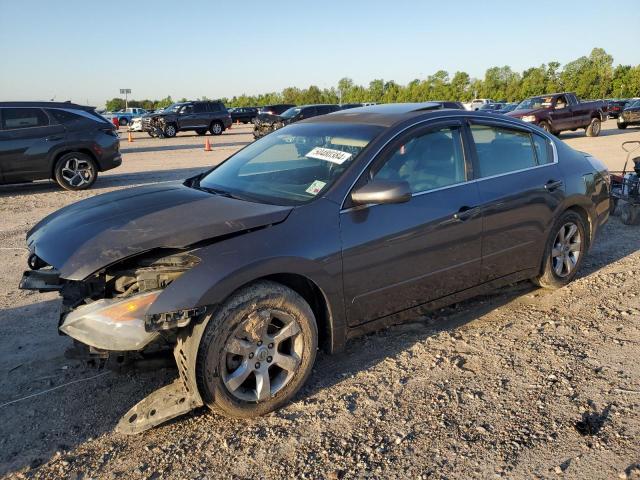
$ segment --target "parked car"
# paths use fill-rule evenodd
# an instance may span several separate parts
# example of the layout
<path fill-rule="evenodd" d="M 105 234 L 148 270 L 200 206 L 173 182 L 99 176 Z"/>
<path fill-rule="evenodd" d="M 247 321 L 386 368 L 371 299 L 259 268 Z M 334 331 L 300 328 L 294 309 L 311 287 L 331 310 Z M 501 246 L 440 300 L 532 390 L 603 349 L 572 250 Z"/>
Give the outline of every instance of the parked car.
<path fill-rule="evenodd" d="M 487 112 L 496 112 L 502 109 L 505 104 L 503 103 L 499 103 L 495 102 L 497 103 L 488 103 L 481 106 L 478 110 L 478 111 Z"/>
<path fill-rule="evenodd" d="M 255 107 L 236 107 L 229 111 L 232 121 L 235 122 L 249 123 L 254 121 L 258 114 L 258 109 Z"/>
<path fill-rule="evenodd" d="M 610 118 L 617 118 L 622 112 L 629 101 L 630 100 L 624 99 L 617 99 L 608 101 L 608 109 L 607 113 Z"/>
<path fill-rule="evenodd" d="M 295 105 L 291 104 L 274 104 L 270 105 L 266 105 L 259 108 L 258 113 L 260 115 L 279 115 L 290 108 L 295 107 Z"/>
<path fill-rule="evenodd" d="M 601 123 L 606 116 L 607 107 L 604 101 L 597 101 L 583 102 L 579 101 L 575 94 L 570 92 L 562 92 L 528 98 L 519 104 L 517 108 L 507 115 L 539 126 L 550 133 L 557 134 L 565 130 L 575 131 L 579 128 L 585 128 L 587 136 L 598 136 L 601 130 Z"/>
<path fill-rule="evenodd" d="M 143 117 L 136 117 L 138 118 L 134 118 L 128 126 L 128 130 L 134 132 L 140 132 L 144 131 L 143 121 Z"/>
<path fill-rule="evenodd" d="M 619 129 L 624 129 L 628 127 L 626 126 L 640 125 L 640 100 L 636 100 L 629 103 L 620 114 L 617 119 L 617 125 Z"/>
<path fill-rule="evenodd" d="M 496 111 L 496 113 L 505 114 L 510 112 L 516 109 L 518 105 L 518 103 L 504 103 L 500 109 Z"/>
<path fill-rule="evenodd" d="M 173 104 L 160 112 L 143 117 L 143 128 L 152 136 L 174 137 L 179 131 L 194 131 L 199 135 L 204 135 L 208 130 L 214 135 L 221 135 L 232 123 L 231 116 L 221 101 L 187 101 Z"/>
<path fill-rule="evenodd" d="M 349 338 L 408 319 L 414 321 L 426 312 L 528 278 L 546 288 L 561 288 L 574 279 L 609 214 L 609 175 L 603 164 L 587 154 L 578 152 L 538 127 L 513 119 L 457 110 L 443 110 L 430 104 L 393 104 L 338 112 L 294 123 L 249 145 L 215 167 L 185 181 L 141 186 L 92 197 L 53 213 L 28 232 L 29 266 L 20 283 L 22 289 L 59 292 L 63 298 L 59 330 L 84 346 L 86 358 L 132 355 L 153 349 L 173 348 L 180 377 L 131 409 L 119 423 L 118 431 L 134 434 L 202 405 L 229 416 L 246 418 L 266 414 L 288 402 L 304 384 L 313 367 L 318 346 L 329 352 L 340 352 Z"/>
<path fill-rule="evenodd" d="M 491 103 L 495 103 L 494 100 L 490 99 L 475 99 L 470 102 L 466 104 L 463 104 L 466 109 L 472 111 L 479 110 L 481 106 Z"/>
<path fill-rule="evenodd" d="M 264 136 L 288 124 L 296 122 L 300 120 L 330 113 L 340 110 L 340 106 L 333 104 L 318 104 L 316 105 L 307 105 L 292 107 L 284 112 L 280 115 L 260 115 L 255 121 L 253 134 L 256 139 Z"/>
<path fill-rule="evenodd" d="M 96 181 L 98 173 L 120 166 L 122 159 L 119 149 L 119 139 L 114 126 L 96 113 L 93 107 L 83 106 L 67 102 L 0 102 L 0 184 L 28 182 L 45 179 L 53 179 L 63 188 L 69 190 L 82 190 L 90 187 Z"/>
<path fill-rule="evenodd" d="M 113 112 L 108 112 L 101 114 L 111 123 L 113 123 L 114 118 L 118 118 L 118 124 L 121 126 L 126 126 L 130 124 L 135 118 L 141 117 L 149 113 L 147 110 L 140 108 L 127 108 L 121 111 Z"/>

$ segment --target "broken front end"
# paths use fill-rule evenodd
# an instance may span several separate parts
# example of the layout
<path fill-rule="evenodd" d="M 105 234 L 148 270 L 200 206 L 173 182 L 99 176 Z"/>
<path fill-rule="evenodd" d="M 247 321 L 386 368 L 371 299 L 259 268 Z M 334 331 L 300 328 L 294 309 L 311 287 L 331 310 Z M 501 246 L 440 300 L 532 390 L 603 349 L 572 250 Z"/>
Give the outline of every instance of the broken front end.
<path fill-rule="evenodd" d="M 259 139 L 268 134 L 283 127 L 285 124 L 279 116 L 275 115 L 267 115 L 264 114 L 257 116 L 254 122 L 254 128 L 253 135 L 255 139 Z"/>
<path fill-rule="evenodd" d="M 199 263 L 199 258 L 187 251 L 162 251 L 126 260 L 96 273 L 82 281 L 61 279 L 59 272 L 34 254 L 29 259 L 30 270 L 24 272 L 20 285 L 21 289 L 45 292 L 58 291 L 62 299 L 58 328 L 60 332 L 74 339 L 74 344 L 67 352 L 68 357 L 84 360 L 94 365 L 121 368 L 124 364 L 153 363 L 171 358 L 171 353 L 180 342 L 180 329 L 205 314 L 205 307 L 151 314 L 149 308 L 168 285 Z M 194 385 L 190 381 L 184 347 L 174 353 L 180 372 L 180 378 L 152 394 L 129 411 L 117 426 L 121 433 L 138 433 L 184 413 L 203 404 Z"/>

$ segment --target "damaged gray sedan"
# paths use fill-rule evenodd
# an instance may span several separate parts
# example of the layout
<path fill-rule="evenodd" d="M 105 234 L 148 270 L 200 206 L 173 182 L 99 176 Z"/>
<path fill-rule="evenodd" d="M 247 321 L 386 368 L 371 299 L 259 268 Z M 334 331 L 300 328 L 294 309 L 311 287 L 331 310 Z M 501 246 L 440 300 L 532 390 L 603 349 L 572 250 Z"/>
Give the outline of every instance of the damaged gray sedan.
<path fill-rule="evenodd" d="M 473 112 L 441 110 L 436 103 L 365 107 L 313 118 L 283 128 L 251 144 L 211 170 L 182 182 L 156 184 L 99 195 L 62 209 L 41 221 L 27 235 L 30 269 L 22 277 L 21 288 L 57 292 L 63 297 L 58 330 L 74 339 L 74 351 L 102 362 L 172 350 L 180 378 L 150 395 L 124 415 L 117 429 L 134 434 L 203 405 L 232 417 L 251 417 L 268 413 L 290 401 L 309 376 L 319 347 L 329 352 L 340 351 L 348 339 L 519 280 L 532 279 L 543 287 L 559 288 L 573 279 L 609 211 L 608 172 L 597 160 L 576 151 L 536 127 L 514 120 Z"/>

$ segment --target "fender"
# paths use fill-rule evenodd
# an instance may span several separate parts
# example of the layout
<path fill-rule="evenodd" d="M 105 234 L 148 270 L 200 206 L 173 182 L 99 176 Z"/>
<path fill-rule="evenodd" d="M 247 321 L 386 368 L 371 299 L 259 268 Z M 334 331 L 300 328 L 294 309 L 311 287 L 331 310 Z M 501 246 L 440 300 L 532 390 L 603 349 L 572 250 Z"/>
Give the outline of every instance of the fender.
<path fill-rule="evenodd" d="M 201 307 L 217 306 L 240 287 L 258 279 L 277 274 L 294 274 L 306 278 L 318 288 L 324 297 L 328 313 L 329 329 L 331 333 L 330 351 L 342 349 L 346 336 L 345 308 L 343 295 L 341 247 L 338 220 L 339 206 L 325 199 L 318 199 L 313 205 L 312 214 L 306 209 L 304 216 L 295 208 L 284 223 L 192 250 L 191 254 L 201 259 L 199 264 L 176 279 L 163 291 L 148 311 L 149 315 Z M 308 228 L 308 215 L 317 215 L 326 217 L 327 222 L 315 222 L 316 227 Z M 292 223 L 296 224 L 293 229 L 300 233 L 291 239 Z M 322 235 L 315 230 L 320 224 L 323 229 Z M 286 228 L 281 228 L 283 224 L 288 224 Z"/>

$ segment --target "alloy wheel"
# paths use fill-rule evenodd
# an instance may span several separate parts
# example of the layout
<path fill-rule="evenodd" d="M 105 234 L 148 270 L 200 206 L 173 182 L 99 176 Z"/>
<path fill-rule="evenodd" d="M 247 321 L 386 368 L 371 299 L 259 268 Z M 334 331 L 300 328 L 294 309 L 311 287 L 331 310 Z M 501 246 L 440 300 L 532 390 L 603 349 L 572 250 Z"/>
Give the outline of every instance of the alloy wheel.
<path fill-rule="evenodd" d="M 551 254 L 553 270 L 557 276 L 562 278 L 571 274 L 576 267 L 581 253 L 581 235 L 577 225 L 571 221 L 563 225 L 559 230 L 555 238 Z"/>
<path fill-rule="evenodd" d="M 224 345 L 220 368 L 224 385 L 232 396 L 244 401 L 260 402 L 270 399 L 283 389 L 292 379 L 300 366 L 302 353 L 304 349 L 304 340 L 300 326 L 293 316 L 283 311 L 275 309 L 262 309 L 251 314 L 234 330 Z"/>
<path fill-rule="evenodd" d="M 212 127 L 212 130 L 215 135 L 218 135 L 222 133 L 222 128 L 220 124 L 218 123 L 214 123 Z"/>
<path fill-rule="evenodd" d="M 93 166 L 90 162 L 74 157 L 67 159 L 67 160 L 61 170 L 61 175 L 65 182 L 69 185 L 76 188 L 91 183 L 95 174 Z"/>

